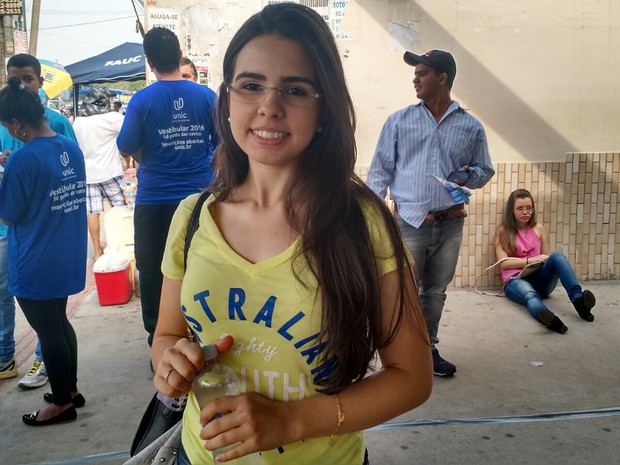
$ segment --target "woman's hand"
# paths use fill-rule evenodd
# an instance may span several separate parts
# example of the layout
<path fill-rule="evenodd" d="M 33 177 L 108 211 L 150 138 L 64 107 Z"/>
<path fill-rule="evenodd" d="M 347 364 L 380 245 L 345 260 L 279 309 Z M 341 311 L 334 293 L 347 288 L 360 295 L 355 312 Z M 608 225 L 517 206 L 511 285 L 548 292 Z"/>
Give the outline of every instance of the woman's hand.
<path fill-rule="evenodd" d="M 225 453 L 218 455 L 222 461 L 231 460 L 255 452 L 274 449 L 278 447 L 302 439 L 294 437 L 295 429 L 290 422 L 295 419 L 291 404 L 283 402 L 272 401 L 256 393 L 250 393 L 237 396 L 225 396 L 215 399 L 202 409 L 200 419 L 204 426 L 199 437 L 205 440 L 205 449 L 212 451 L 236 443 L 240 443 Z M 223 415 L 211 421 L 208 421 L 218 414 Z"/>
<path fill-rule="evenodd" d="M 201 347 L 197 343 L 193 342 L 186 338 L 180 338 L 174 346 L 165 349 L 159 362 L 157 368 L 154 378 L 154 384 L 157 390 L 168 397 L 180 397 L 188 393 L 191 389 L 192 381 L 197 373 L 203 368 L 205 360 Z M 227 336 L 215 342 L 219 353 L 225 352 L 232 347 L 234 340 L 231 336 Z"/>
<path fill-rule="evenodd" d="M 0 165 L 4 166 L 11 152 L 10 150 L 7 150 L 0 154 Z"/>
<path fill-rule="evenodd" d="M 549 255 L 544 254 L 540 254 L 539 256 L 533 257 L 529 259 L 529 263 L 545 262 L 549 257 Z"/>
<path fill-rule="evenodd" d="M 168 397 L 180 397 L 188 393 L 191 389 L 191 383 L 196 374 L 204 364 L 204 355 L 199 345 L 186 338 L 182 338 L 177 341 L 175 345 L 165 350 L 157 366 L 156 372 L 154 376 L 154 384 L 157 390 Z"/>

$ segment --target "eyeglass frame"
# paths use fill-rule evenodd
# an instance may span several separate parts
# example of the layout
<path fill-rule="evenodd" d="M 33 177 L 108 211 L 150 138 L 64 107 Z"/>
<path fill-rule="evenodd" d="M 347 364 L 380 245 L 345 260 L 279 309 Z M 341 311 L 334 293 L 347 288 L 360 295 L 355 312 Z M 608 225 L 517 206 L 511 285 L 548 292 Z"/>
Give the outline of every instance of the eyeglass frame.
<path fill-rule="evenodd" d="M 515 210 L 521 213 L 525 212 L 530 213 L 534 212 L 535 210 L 536 209 L 532 206 L 523 206 L 519 207 L 515 207 Z"/>
<path fill-rule="evenodd" d="M 274 90 L 280 101 L 289 105 L 299 108 L 312 108 L 317 100 L 323 97 L 321 93 L 308 94 L 308 96 L 313 98 L 311 105 L 307 107 L 301 106 L 302 107 L 290 103 L 283 99 L 283 92 L 293 87 L 292 85 L 287 87 L 266 86 L 262 86 L 263 99 L 255 102 L 239 102 L 242 103 L 256 103 L 256 104 L 264 102 L 266 100 L 269 90 Z M 234 87 L 231 85 L 227 85 L 226 88 L 227 93 L 232 94 L 238 94 L 244 90 L 241 88 Z"/>

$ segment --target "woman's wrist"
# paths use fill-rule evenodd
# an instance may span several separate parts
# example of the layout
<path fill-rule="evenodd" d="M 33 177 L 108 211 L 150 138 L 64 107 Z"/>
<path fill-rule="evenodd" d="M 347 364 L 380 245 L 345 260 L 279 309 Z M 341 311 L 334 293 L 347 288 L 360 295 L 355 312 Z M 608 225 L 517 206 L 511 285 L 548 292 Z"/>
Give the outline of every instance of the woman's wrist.
<path fill-rule="evenodd" d="M 529 257 L 526 257 L 526 267 L 529 263 Z"/>
<path fill-rule="evenodd" d="M 301 400 L 294 402 L 282 402 L 281 408 L 283 412 L 280 418 L 283 422 L 287 423 L 287 430 L 288 436 L 287 443 L 296 442 L 307 439 L 309 436 L 308 426 L 309 426 L 303 417 L 304 410 L 302 404 L 305 401 Z"/>
<path fill-rule="evenodd" d="M 295 442 L 309 438 L 324 437 L 329 438 L 330 446 L 333 442 L 332 438 L 336 438 L 340 433 L 344 423 L 345 410 L 341 401 L 342 393 L 337 400 L 335 395 L 320 395 L 293 402 L 287 402 L 283 403 L 284 408 L 281 420 L 287 423 L 288 442 Z M 317 419 L 316 411 L 324 411 L 326 414 Z"/>

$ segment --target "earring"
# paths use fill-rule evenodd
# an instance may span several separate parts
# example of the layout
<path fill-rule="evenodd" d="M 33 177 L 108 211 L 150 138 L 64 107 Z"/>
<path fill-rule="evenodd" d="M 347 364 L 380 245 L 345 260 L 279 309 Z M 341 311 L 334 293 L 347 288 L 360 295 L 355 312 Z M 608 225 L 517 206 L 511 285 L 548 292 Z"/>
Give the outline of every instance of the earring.
<path fill-rule="evenodd" d="M 227 120 L 229 124 L 231 120 L 229 116 L 227 119 Z"/>
<path fill-rule="evenodd" d="M 321 133 L 323 129 L 324 128 L 320 125 L 318 126 L 317 127 L 315 131 L 317 133 Z"/>

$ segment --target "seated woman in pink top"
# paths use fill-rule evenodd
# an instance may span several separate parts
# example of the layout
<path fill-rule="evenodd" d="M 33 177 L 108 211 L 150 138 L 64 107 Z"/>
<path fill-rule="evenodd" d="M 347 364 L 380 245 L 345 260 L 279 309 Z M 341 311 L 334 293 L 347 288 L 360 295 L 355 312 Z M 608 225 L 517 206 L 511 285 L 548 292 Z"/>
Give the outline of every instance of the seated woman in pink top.
<path fill-rule="evenodd" d="M 530 314 L 549 329 L 564 335 L 568 329 L 560 319 L 544 305 L 543 301 L 555 288 L 559 279 L 573 305 L 582 319 L 589 322 L 594 320 L 591 310 L 595 304 L 596 300 L 592 292 L 588 290 L 583 291 L 566 257 L 560 252 L 550 252 L 544 227 L 536 221 L 534 201 L 529 191 L 520 188 L 510 193 L 503 216 L 503 223 L 497 227 L 495 238 L 495 249 L 498 260 L 508 258 L 500 263 L 505 295 L 511 300 L 526 306 Z M 538 270 L 524 277 L 517 277 L 523 268 L 532 263 L 543 263 Z"/>

